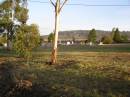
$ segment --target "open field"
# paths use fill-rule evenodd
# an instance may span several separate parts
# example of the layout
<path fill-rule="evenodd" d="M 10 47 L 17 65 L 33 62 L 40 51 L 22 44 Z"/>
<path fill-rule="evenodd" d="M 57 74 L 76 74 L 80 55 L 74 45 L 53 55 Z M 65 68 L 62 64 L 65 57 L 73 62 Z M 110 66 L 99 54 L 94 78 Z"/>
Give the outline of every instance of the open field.
<path fill-rule="evenodd" d="M 114 50 L 110 48 L 106 50 L 104 50 L 100 48 L 95 49 L 93 53 L 94 48 L 92 49 L 87 48 L 86 52 L 85 52 L 83 46 L 81 46 L 76 48 L 70 47 L 73 49 L 68 49 L 70 48 L 69 46 L 63 49 L 64 45 L 60 50 L 58 54 L 58 63 L 55 65 L 49 65 L 48 63 L 50 60 L 50 54 L 49 50 L 45 49 L 43 50 L 40 48 L 33 52 L 33 57 L 30 61 L 30 66 L 26 65 L 26 61 L 22 58 L 17 57 L 14 53 L 3 51 L 0 52 L 0 97 L 130 97 L 130 46 L 128 46 L 128 48 L 123 47 L 123 49 L 117 49 L 122 47 L 118 47 Z M 32 85 L 32 86 L 26 88 L 22 87 L 15 87 L 11 84 L 15 84 L 18 80 L 26 80 L 33 84 Z M 78 52 L 79 48 L 83 48 L 79 50 Z M 105 52 L 100 52 L 103 51 Z"/>
<path fill-rule="evenodd" d="M 61 52 L 130 52 L 130 44 L 111 44 L 107 45 L 95 45 L 91 46 L 87 45 L 67 45 L 69 46 L 63 45 L 59 45 L 58 51 Z M 49 47 L 43 46 L 45 47 L 41 47 L 36 50 L 39 51 L 47 51 L 45 52 L 51 51 L 51 47 Z"/>
<path fill-rule="evenodd" d="M 128 12 L 130 9 L 130 0 L 0 0 L 0 97 L 130 97 L 130 17 L 130 13 Z"/>

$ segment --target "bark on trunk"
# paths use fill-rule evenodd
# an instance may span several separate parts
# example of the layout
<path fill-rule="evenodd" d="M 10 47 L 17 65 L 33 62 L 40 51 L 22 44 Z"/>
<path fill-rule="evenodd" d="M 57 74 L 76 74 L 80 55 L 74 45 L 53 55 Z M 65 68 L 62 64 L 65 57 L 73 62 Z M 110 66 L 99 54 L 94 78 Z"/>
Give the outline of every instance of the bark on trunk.
<path fill-rule="evenodd" d="M 52 54 L 52 59 L 51 63 L 54 64 L 57 62 L 57 49 L 53 49 Z"/>

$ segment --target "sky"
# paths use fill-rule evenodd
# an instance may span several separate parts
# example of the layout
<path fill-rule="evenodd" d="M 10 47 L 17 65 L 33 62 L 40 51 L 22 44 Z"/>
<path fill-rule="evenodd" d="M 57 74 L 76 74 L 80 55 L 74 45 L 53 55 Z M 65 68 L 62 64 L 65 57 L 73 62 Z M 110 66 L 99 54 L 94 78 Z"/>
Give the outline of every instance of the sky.
<path fill-rule="evenodd" d="M 130 6 L 79 6 L 65 5 L 61 13 L 60 18 L 60 29 L 61 31 L 68 30 L 89 30 L 93 28 L 97 29 L 98 30 L 112 30 L 113 27 L 117 27 L 122 31 L 126 31 L 130 30 Z M 28 2 L 29 16 L 28 24 L 35 23 L 39 26 L 41 36 L 42 35 L 46 35 L 50 33 L 54 30 L 54 7 L 49 3 L 43 3 L 33 2 L 36 1 L 47 2 L 50 0 L 29 0 Z M 98 5 L 130 5 L 130 0 L 70 0 L 66 3 L 69 4 L 79 4 Z M 54 1 L 56 0 L 52 0 Z M 1 1 L 3 0 L 0 0 Z"/>

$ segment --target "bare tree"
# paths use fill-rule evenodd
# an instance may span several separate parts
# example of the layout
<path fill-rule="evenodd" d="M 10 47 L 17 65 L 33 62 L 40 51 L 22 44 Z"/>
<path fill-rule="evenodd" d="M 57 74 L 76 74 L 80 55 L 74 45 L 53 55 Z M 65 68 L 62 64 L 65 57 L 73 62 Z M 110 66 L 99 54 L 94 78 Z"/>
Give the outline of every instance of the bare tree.
<path fill-rule="evenodd" d="M 60 0 L 56 0 L 54 1 L 50 0 L 51 4 L 54 6 L 55 10 L 55 28 L 54 33 L 55 37 L 54 35 L 54 41 L 52 53 L 51 62 L 53 64 L 55 64 L 57 60 L 57 49 L 58 39 L 59 25 L 59 16 L 61 11 L 63 7 L 66 3 L 68 0 L 63 0 L 65 1 Z"/>

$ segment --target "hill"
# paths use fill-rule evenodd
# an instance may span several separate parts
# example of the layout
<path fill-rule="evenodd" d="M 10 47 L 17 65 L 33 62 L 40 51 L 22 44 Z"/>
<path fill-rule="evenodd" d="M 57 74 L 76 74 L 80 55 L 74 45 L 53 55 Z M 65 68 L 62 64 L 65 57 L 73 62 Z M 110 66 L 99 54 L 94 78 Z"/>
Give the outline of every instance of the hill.
<path fill-rule="evenodd" d="M 62 40 L 72 40 L 73 38 L 77 39 L 81 39 L 86 40 L 89 32 L 91 30 L 73 30 L 69 31 L 60 31 L 59 34 L 59 39 Z M 97 30 L 96 29 L 97 35 L 97 40 L 100 40 L 103 36 L 108 35 L 112 32 L 111 31 Z M 128 37 L 130 41 L 130 31 L 123 31 L 119 33 L 124 34 L 126 34 Z M 43 39 L 47 39 L 48 35 L 46 35 L 41 37 L 45 38 Z"/>

